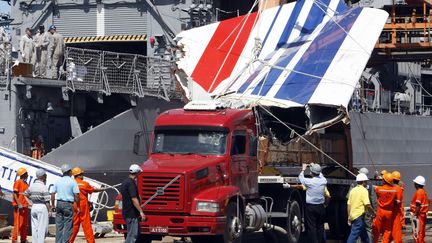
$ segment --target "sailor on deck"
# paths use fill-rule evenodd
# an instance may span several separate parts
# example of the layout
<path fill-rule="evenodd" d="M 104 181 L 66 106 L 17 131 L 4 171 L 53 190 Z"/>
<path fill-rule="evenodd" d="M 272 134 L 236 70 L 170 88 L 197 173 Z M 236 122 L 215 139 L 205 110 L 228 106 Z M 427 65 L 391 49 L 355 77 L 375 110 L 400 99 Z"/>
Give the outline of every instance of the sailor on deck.
<path fill-rule="evenodd" d="M 45 31 L 44 25 L 40 25 L 42 26 L 39 26 L 39 32 L 36 34 L 35 39 L 35 75 L 38 77 L 46 77 L 46 73 L 48 56 L 48 49 L 50 42 L 50 38 L 49 33 Z"/>
<path fill-rule="evenodd" d="M 52 73 L 52 77 L 53 79 L 57 79 L 59 74 L 59 68 L 62 66 L 63 62 L 64 53 L 65 45 L 64 40 L 62 35 L 57 32 L 56 27 L 57 26 L 51 25 L 49 29 L 49 31 L 51 34 L 51 46 L 50 55 L 52 63 L 51 67 Z"/>
<path fill-rule="evenodd" d="M 20 45 L 20 49 L 21 53 L 22 61 L 26 63 L 33 63 L 33 57 L 34 45 L 34 41 L 32 35 L 32 31 L 30 28 L 26 28 L 25 32 L 26 34 L 21 37 Z"/>

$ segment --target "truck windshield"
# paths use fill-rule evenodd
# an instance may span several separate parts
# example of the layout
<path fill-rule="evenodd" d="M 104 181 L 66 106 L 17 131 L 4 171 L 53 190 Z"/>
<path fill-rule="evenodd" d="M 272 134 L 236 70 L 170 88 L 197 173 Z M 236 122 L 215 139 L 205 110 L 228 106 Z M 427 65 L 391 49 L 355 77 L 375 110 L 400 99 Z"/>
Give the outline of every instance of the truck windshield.
<path fill-rule="evenodd" d="M 185 131 L 179 130 L 170 130 L 166 131 L 155 131 L 155 141 L 153 147 L 153 153 L 182 154 L 193 154 L 216 155 L 221 155 L 225 154 L 227 145 L 227 132 L 213 131 L 193 131 L 189 130 Z"/>

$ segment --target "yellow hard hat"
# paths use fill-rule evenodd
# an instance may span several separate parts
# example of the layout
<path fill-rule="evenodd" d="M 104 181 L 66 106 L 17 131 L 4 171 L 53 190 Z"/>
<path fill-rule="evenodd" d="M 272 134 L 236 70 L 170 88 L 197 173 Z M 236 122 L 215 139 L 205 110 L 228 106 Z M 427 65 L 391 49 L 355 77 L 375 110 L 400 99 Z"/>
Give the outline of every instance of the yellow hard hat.
<path fill-rule="evenodd" d="M 391 184 L 393 184 L 393 177 L 391 173 L 387 173 L 383 175 L 383 180 L 388 183 Z"/>
<path fill-rule="evenodd" d="M 21 169 L 20 167 L 17 171 L 17 175 L 20 176 L 25 175 L 23 174 L 27 173 L 27 170 L 26 169 L 21 167 Z"/>
<path fill-rule="evenodd" d="M 76 167 L 72 169 L 72 175 L 75 176 L 79 175 L 85 172 L 79 167 Z"/>
<path fill-rule="evenodd" d="M 382 170 L 381 172 L 381 176 L 383 176 L 388 173 L 387 170 Z"/>
<path fill-rule="evenodd" d="M 393 179 L 396 180 L 400 181 L 401 179 L 401 175 L 399 171 L 393 171 L 392 174 Z"/>

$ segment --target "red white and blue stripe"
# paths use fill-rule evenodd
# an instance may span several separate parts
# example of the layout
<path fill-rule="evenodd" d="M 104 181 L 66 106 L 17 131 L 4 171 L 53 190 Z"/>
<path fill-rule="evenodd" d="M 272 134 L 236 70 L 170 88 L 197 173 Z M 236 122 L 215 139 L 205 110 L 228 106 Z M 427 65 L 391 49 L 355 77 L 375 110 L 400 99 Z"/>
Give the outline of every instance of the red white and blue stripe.
<path fill-rule="evenodd" d="M 259 100 L 260 104 L 284 107 L 296 107 L 312 104 L 346 107 L 357 83 L 369 59 L 376 42 L 388 17 L 385 11 L 368 8 L 347 8 L 343 1 L 335 0 L 298 0 L 298 1 L 251 14 L 182 32 L 177 37 L 179 46 L 184 50 L 184 57 L 178 61 L 178 68 L 199 86 L 202 92 L 215 95 L 227 93 L 226 98 L 253 102 Z"/>

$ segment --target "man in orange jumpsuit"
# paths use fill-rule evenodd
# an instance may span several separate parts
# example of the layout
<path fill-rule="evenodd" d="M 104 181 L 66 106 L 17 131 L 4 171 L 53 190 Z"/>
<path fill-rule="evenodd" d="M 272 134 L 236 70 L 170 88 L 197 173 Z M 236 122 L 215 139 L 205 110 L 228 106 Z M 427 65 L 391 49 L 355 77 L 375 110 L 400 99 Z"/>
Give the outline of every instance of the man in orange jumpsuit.
<path fill-rule="evenodd" d="M 425 178 L 422 176 L 418 176 L 413 180 L 416 192 L 413 196 L 410 207 L 412 215 L 417 218 L 419 223 L 417 226 L 419 229 L 418 234 L 414 233 L 414 237 L 416 237 L 416 243 L 425 243 L 425 228 L 427 221 L 428 205 L 429 207 L 428 201 L 428 197 L 426 192 L 423 188 L 425 185 Z"/>
<path fill-rule="evenodd" d="M 28 210 L 29 205 L 24 195 L 24 193 L 29 187 L 26 181 L 28 177 L 27 169 L 23 168 L 19 168 L 16 173 L 21 178 L 14 182 L 13 189 L 13 193 L 12 204 L 14 212 L 14 227 L 12 235 L 12 243 L 17 243 L 18 232 L 20 236 L 20 243 L 26 242 L 27 238 L 28 220 L 29 211 Z"/>
<path fill-rule="evenodd" d="M 395 218 L 395 220 L 393 226 L 393 235 L 396 235 L 398 239 L 402 239 L 403 238 L 402 227 L 404 224 L 404 203 L 403 205 L 404 199 L 404 195 L 403 197 L 404 189 L 404 185 L 402 181 L 401 183 L 401 175 L 399 171 L 393 171 L 392 174 L 394 186 L 397 187 L 401 195 L 400 196 L 401 203 L 400 204 L 400 209 L 398 213 Z"/>
<path fill-rule="evenodd" d="M 393 179 L 391 174 L 389 173 L 383 175 L 384 186 L 378 186 L 374 189 L 377 195 L 378 205 L 376 216 L 373 223 L 373 227 L 374 243 L 377 243 L 379 239 L 380 233 L 382 233 L 382 243 L 389 243 L 391 236 L 396 243 L 400 243 L 403 241 L 396 235 L 392 235 L 392 230 L 394 221 L 397 213 L 399 212 L 401 199 L 400 197 L 401 195 L 400 191 L 397 187 L 393 186 Z"/>
<path fill-rule="evenodd" d="M 80 211 L 78 214 L 77 209 L 78 205 L 74 204 L 74 210 L 73 229 L 72 234 L 70 239 L 70 243 L 73 243 L 78 233 L 80 225 L 81 223 L 87 242 L 90 243 L 94 243 L 95 241 L 91 223 L 90 206 L 88 199 L 88 195 L 94 192 L 100 192 L 105 189 L 96 189 L 87 182 L 83 180 L 84 178 L 84 172 L 80 167 L 76 167 L 72 169 L 72 175 L 74 176 L 79 188 L 80 192 L 79 194 L 80 198 Z"/>

